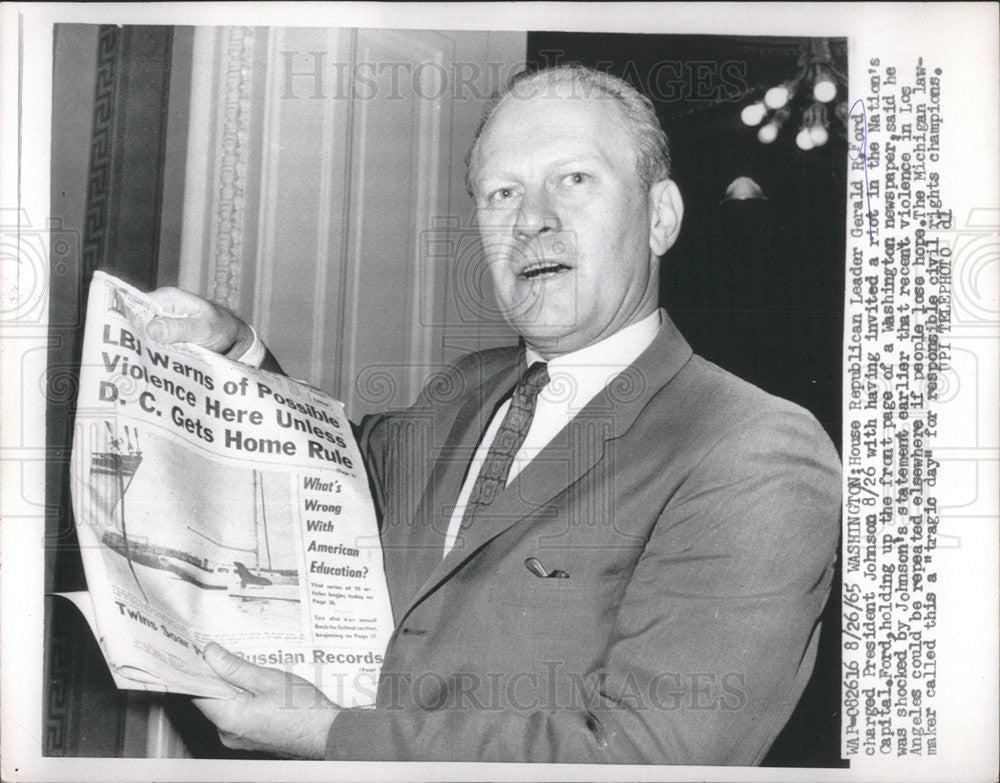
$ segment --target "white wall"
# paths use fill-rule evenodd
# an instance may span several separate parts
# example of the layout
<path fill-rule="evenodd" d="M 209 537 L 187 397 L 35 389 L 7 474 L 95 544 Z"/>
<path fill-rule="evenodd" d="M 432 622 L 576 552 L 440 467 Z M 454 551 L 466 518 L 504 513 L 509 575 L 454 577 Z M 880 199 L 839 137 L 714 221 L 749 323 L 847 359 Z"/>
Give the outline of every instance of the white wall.
<path fill-rule="evenodd" d="M 488 96 L 525 60 L 525 33 L 319 29 L 202 28 L 195 30 L 180 283 L 226 304 L 256 325 L 287 373 L 321 387 L 344 401 L 351 416 L 408 404 L 435 367 L 471 349 L 514 342 L 514 336 L 501 322 L 477 265 L 478 241 L 471 226 L 471 205 L 464 189 L 464 158 Z"/>

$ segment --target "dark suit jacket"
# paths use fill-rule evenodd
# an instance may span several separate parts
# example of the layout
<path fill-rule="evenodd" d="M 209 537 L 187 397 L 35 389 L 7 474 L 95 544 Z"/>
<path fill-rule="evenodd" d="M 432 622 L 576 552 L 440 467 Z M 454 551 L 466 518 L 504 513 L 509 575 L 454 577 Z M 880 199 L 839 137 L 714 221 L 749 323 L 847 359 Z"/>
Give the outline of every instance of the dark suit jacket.
<path fill-rule="evenodd" d="M 731 764 L 758 764 L 787 720 L 811 674 L 818 638 L 818 618 L 828 595 L 839 532 L 840 470 L 835 450 L 811 414 L 750 385 L 696 356 L 665 315 L 655 343 L 583 410 L 507 487 L 446 557 L 441 558 L 445 531 L 469 461 L 492 412 L 523 370 L 523 350 L 499 349 L 471 355 L 431 381 L 410 410 L 366 420 L 361 441 L 379 509 L 387 577 L 396 628 L 386 650 L 376 708 L 341 711 L 328 737 L 327 757 L 345 759 Z M 524 565 L 532 557 L 569 578 L 540 578 Z"/>

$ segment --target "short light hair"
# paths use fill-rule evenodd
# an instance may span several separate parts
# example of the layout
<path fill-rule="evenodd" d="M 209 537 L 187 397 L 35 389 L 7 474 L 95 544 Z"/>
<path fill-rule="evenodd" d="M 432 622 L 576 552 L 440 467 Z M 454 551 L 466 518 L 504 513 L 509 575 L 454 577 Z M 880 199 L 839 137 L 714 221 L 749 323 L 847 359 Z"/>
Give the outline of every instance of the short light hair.
<path fill-rule="evenodd" d="M 671 168 L 669 142 L 650 99 L 623 80 L 610 74 L 578 64 L 567 64 L 555 67 L 521 72 L 512 77 L 505 89 L 492 99 L 485 110 L 466 160 L 466 186 L 470 196 L 474 196 L 475 173 L 479 143 L 483 130 L 499 107 L 512 98 L 528 98 L 564 85 L 572 86 L 574 96 L 589 97 L 596 93 L 614 99 L 622 114 L 626 130 L 632 138 L 635 147 L 638 177 L 645 189 L 669 177 Z"/>

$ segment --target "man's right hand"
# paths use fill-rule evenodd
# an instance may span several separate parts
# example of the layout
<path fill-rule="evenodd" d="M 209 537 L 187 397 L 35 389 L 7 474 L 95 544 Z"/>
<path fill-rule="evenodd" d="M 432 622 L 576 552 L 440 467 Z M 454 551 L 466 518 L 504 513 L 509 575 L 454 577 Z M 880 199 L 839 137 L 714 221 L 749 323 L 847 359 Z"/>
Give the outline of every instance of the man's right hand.
<path fill-rule="evenodd" d="M 149 296 L 166 314 L 151 321 L 147 328 L 148 335 L 156 341 L 168 344 L 182 342 L 192 343 L 217 353 L 239 357 L 253 344 L 253 334 L 248 325 L 228 310 L 199 296 L 174 287 L 164 287 L 151 292 Z"/>

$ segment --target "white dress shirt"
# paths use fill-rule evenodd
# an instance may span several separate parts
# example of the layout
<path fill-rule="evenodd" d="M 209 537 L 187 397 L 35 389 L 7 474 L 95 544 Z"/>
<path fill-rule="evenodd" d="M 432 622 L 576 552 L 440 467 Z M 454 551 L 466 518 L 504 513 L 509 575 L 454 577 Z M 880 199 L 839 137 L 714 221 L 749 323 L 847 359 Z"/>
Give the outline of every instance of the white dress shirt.
<path fill-rule="evenodd" d="M 527 435 L 512 464 L 507 479 L 508 484 L 526 467 L 581 410 L 652 343 L 660 327 L 660 313 L 656 312 L 598 342 L 548 361 L 549 382 L 539 393 L 534 414 Z M 490 422 L 471 462 L 450 521 L 444 544 L 445 556 L 455 546 L 471 490 L 510 404 L 509 398 L 498 409 Z M 526 351 L 526 366 L 545 360 L 528 347 Z"/>

